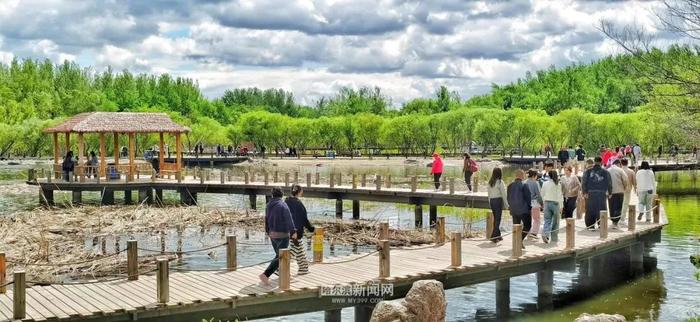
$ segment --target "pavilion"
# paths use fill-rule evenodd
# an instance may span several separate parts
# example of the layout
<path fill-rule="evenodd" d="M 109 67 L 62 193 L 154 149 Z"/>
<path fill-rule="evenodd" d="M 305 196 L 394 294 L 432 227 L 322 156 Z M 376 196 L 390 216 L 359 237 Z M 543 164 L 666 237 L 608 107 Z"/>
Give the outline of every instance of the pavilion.
<path fill-rule="evenodd" d="M 188 128 L 173 122 L 167 114 L 161 113 L 113 112 L 90 112 L 76 115 L 56 126 L 44 129 L 44 133 L 49 133 L 53 134 L 54 156 L 54 169 L 60 173 L 62 158 L 71 148 L 71 133 L 77 133 L 78 145 L 78 162 L 76 166 L 76 172 L 84 174 L 86 160 L 84 134 L 99 134 L 99 177 L 106 177 L 107 171 L 105 139 L 106 134 L 112 134 L 114 139 L 114 166 L 117 170 L 125 168 L 128 181 L 133 181 L 135 170 L 135 134 L 159 134 L 159 151 L 164 151 L 164 133 L 176 136 L 176 160 L 174 164 L 164 162 L 164 153 L 159 153 L 159 169 L 163 172 L 171 172 L 178 176 L 182 168 L 182 143 L 181 134 L 189 132 Z M 128 167 L 120 167 L 119 162 L 120 151 L 119 138 L 120 133 L 128 136 Z M 59 145 L 59 136 L 62 132 L 65 136 L 65 152 L 61 153 Z"/>

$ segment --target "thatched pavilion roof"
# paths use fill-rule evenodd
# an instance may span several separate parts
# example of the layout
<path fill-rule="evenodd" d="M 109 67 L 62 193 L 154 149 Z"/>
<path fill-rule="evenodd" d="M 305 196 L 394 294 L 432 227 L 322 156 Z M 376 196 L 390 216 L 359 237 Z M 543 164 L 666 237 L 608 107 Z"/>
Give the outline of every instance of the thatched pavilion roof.
<path fill-rule="evenodd" d="M 183 126 L 173 122 L 167 114 L 163 113 L 112 112 L 91 112 L 76 115 L 54 127 L 44 129 L 44 133 L 110 133 L 114 132 L 123 133 L 180 133 L 189 132 L 189 128 Z"/>

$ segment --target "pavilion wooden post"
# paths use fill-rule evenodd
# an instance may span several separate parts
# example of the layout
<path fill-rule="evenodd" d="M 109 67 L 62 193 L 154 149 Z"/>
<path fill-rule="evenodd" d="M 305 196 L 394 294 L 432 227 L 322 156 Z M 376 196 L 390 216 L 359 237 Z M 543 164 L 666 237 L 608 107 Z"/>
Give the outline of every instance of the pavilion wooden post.
<path fill-rule="evenodd" d="M 117 172 L 118 174 L 119 168 L 119 160 L 120 156 L 119 145 L 119 136 L 118 132 L 114 132 L 113 134 L 114 138 L 114 143 L 113 141 L 114 149 L 114 160 L 115 172 Z"/>
<path fill-rule="evenodd" d="M 178 132 L 175 134 L 176 142 L 176 172 L 178 173 L 181 171 L 182 167 L 182 145 L 181 134 L 182 133 Z"/>
<path fill-rule="evenodd" d="M 161 174 L 163 171 L 165 162 L 164 159 L 165 154 L 164 143 L 164 134 L 163 132 L 159 132 L 159 167 Z"/>
<path fill-rule="evenodd" d="M 54 154 L 54 165 L 52 169 L 52 174 L 50 175 L 56 178 L 58 178 L 58 174 L 57 172 L 59 168 L 60 156 L 58 135 L 57 131 L 53 133 Z"/>
<path fill-rule="evenodd" d="M 135 153 L 135 145 L 134 138 L 135 134 L 133 133 L 128 133 L 129 155 L 129 162 L 128 177 L 128 181 L 133 181 L 134 179 L 134 175 L 135 169 L 134 165 Z"/>
<path fill-rule="evenodd" d="M 66 132 L 65 135 L 65 151 L 64 155 L 66 155 L 71 149 L 70 136 L 70 132 Z"/>
<path fill-rule="evenodd" d="M 85 160 L 84 141 L 84 137 L 83 133 L 78 133 L 78 150 L 77 165 L 76 170 L 78 171 L 79 179 L 80 177 L 80 182 L 84 182 L 85 176 L 85 167 L 86 163 Z"/>
<path fill-rule="evenodd" d="M 106 156 L 105 135 L 104 133 L 99 133 L 99 148 L 100 158 L 99 173 L 98 178 L 101 177 L 106 177 L 106 159 L 105 161 Z"/>

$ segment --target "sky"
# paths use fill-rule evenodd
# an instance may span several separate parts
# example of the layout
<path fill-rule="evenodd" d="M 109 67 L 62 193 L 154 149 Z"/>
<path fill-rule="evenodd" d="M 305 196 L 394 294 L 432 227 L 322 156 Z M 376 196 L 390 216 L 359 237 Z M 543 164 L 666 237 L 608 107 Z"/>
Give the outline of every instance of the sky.
<path fill-rule="evenodd" d="M 0 0 L 0 62 L 7 63 L 14 58 L 49 59 L 57 63 L 70 60 L 99 72 L 110 66 L 115 71 L 126 69 L 136 73 L 165 73 L 195 79 L 206 96 L 212 98 L 222 95 L 226 89 L 241 87 L 282 88 L 293 92 L 298 103 L 311 104 L 321 97 L 335 94 L 340 87 L 379 86 L 396 106 L 415 97 L 431 97 L 442 84 L 466 98 L 488 92 L 493 84 L 506 84 L 524 76 L 526 72 L 578 63 L 586 63 L 622 51 L 596 28 L 602 19 L 618 25 L 637 25 L 651 33 L 665 34 L 659 29 L 655 13 L 663 8 L 659 1 L 475 1 L 453 0 L 418 1 L 408 0 L 134 0 L 92 1 L 60 0 Z"/>

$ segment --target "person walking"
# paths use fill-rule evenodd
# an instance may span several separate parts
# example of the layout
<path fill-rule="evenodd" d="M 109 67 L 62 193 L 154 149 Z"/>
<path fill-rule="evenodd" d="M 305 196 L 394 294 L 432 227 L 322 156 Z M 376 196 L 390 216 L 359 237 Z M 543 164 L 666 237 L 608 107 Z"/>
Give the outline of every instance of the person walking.
<path fill-rule="evenodd" d="M 592 168 L 588 169 L 583 173 L 582 180 L 582 191 L 586 200 L 585 223 L 588 230 L 595 230 L 595 226 L 598 222 L 601 211 L 606 209 L 608 195 L 612 193 L 612 181 L 609 172 L 602 168 L 602 158 L 598 156 L 595 157 L 595 162 Z"/>
<path fill-rule="evenodd" d="M 573 173 L 573 169 L 571 165 L 564 167 L 564 173 L 565 175 L 562 181 L 562 185 L 564 196 L 563 218 L 573 218 L 573 213 L 576 208 L 579 193 L 581 192 L 581 184 L 578 177 Z"/>
<path fill-rule="evenodd" d="M 73 151 L 68 151 L 68 152 L 64 158 L 62 165 L 63 177 L 66 182 L 67 182 L 71 181 L 73 170 L 74 172 L 75 162 L 73 159 Z"/>
<path fill-rule="evenodd" d="M 97 176 L 97 172 L 98 160 L 96 155 L 94 151 L 90 151 L 90 156 L 87 162 L 87 176 L 88 178 Z"/>
<path fill-rule="evenodd" d="M 633 190 L 636 190 L 636 179 L 635 172 L 629 168 L 629 159 L 626 158 L 621 160 L 622 169 L 627 176 L 628 180 L 628 185 L 625 190 L 621 214 L 622 214 L 621 222 L 625 222 L 628 215 L 629 208 L 629 204 L 631 200 L 631 194 Z"/>
<path fill-rule="evenodd" d="M 528 188 L 528 187 L 523 181 L 525 176 L 525 172 L 519 168 L 515 174 L 516 178 L 507 188 L 507 201 L 512 219 L 514 224 L 523 224 L 521 239 L 525 239 L 531 229 L 531 218 L 530 214 L 531 208 L 531 193 Z M 525 248 L 524 243 L 521 248 Z"/>
<path fill-rule="evenodd" d="M 550 237 L 552 242 L 557 242 L 558 238 L 559 220 L 563 203 L 563 193 L 561 183 L 560 183 L 557 171 L 550 171 L 550 180 L 544 183 L 542 189 L 542 198 L 544 201 L 544 222 L 542 238 L 544 243 L 550 243 Z"/>
<path fill-rule="evenodd" d="M 575 149 L 571 146 L 568 146 L 567 152 L 568 154 L 568 161 L 571 162 L 575 161 L 576 153 Z M 562 164 L 562 167 L 566 165 Z"/>
<path fill-rule="evenodd" d="M 440 179 L 443 172 L 443 162 L 440 156 L 437 152 L 434 152 L 432 156 L 433 156 L 433 161 L 431 169 L 431 175 L 433 175 L 434 179 L 435 191 L 439 191 L 440 185 Z"/>
<path fill-rule="evenodd" d="M 652 203 L 653 197 L 656 192 L 656 182 L 654 173 L 647 161 L 643 161 L 640 166 L 640 170 L 637 171 L 636 176 L 637 190 L 639 203 L 638 208 L 638 215 L 637 220 L 641 220 L 644 214 L 647 222 L 651 222 Z"/>
<path fill-rule="evenodd" d="M 298 266 L 298 271 L 297 275 L 301 275 L 308 274 L 309 270 L 308 269 L 309 265 L 306 252 L 306 248 L 303 236 L 305 227 L 310 232 L 314 233 L 315 229 L 311 224 L 308 218 L 307 210 L 299 198 L 303 196 L 303 189 L 301 185 L 297 184 L 293 184 L 291 188 L 291 196 L 286 198 L 285 202 L 290 210 L 295 229 L 296 235 L 291 241 L 290 253 L 292 257 L 296 259 Z"/>
<path fill-rule="evenodd" d="M 541 194 L 540 185 L 538 181 L 538 172 L 531 168 L 528 172 L 528 178 L 525 182 L 531 194 L 531 229 L 529 232 L 529 238 L 535 240 L 537 239 L 540 227 L 541 210 L 544 204 Z"/>
<path fill-rule="evenodd" d="M 490 208 L 494 217 L 493 233 L 489 237 L 491 242 L 496 243 L 502 241 L 500 226 L 503 209 L 509 208 L 507 200 L 507 194 L 505 185 L 502 179 L 502 169 L 497 167 L 493 169 L 493 170 L 488 183 L 487 192 Z"/>
<path fill-rule="evenodd" d="M 466 185 L 468 189 L 468 193 L 473 191 L 471 181 L 472 175 L 478 171 L 478 165 L 471 157 L 469 153 L 464 153 L 464 159 L 463 172 Z"/>
<path fill-rule="evenodd" d="M 569 158 L 569 154 L 565 146 L 561 146 L 560 151 L 559 149 L 558 155 L 557 157 L 561 167 L 562 166 L 563 166 L 568 162 Z"/>
<path fill-rule="evenodd" d="M 579 144 L 575 152 L 576 158 L 575 175 L 578 175 L 579 168 L 581 171 L 583 171 L 585 167 L 585 161 L 586 153 L 582 146 L 582 145 Z"/>
<path fill-rule="evenodd" d="M 656 158 L 661 158 L 663 150 L 663 146 L 661 145 L 659 145 L 658 150 L 658 157 Z"/>
<path fill-rule="evenodd" d="M 618 229 L 618 223 L 622 217 L 622 211 L 625 191 L 626 191 L 629 184 L 628 176 L 622 168 L 621 163 L 621 159 L 615 159 L 612 166 L 607 170 L 610 174 L 612 182 L 612 193 L 610 197 L 610 202 L 609 206 L 610 210 L 610 218 L 613 224 L 613 229 Z"/>
<path fill-rule="evenodd" d="M 283 195 L 282 190 L 278 187 L 272 187 L 272 198 L 266 207 L 265 214 L 265 231 L 271 241 L 272 246 L 276 256 L 271 260 L 265 271 L 259 277 L 263 285 L 269 285 L 269 277 L 279 268 L 279 250 L 288 248 L 290 238 L 296 238 L 295 229 L 295 225 L 292 218 L 290 210 L 286 203 L 282 199 Z"/>
<path fill-rule="evenodd" d="M 639 144 L 635 143 L 632 149 L 633 159 L 633 160 L 632 164 L 636 166 L 639 161 L 641 160 L 642 156 L 642 152 L 641 147 Z"/>

